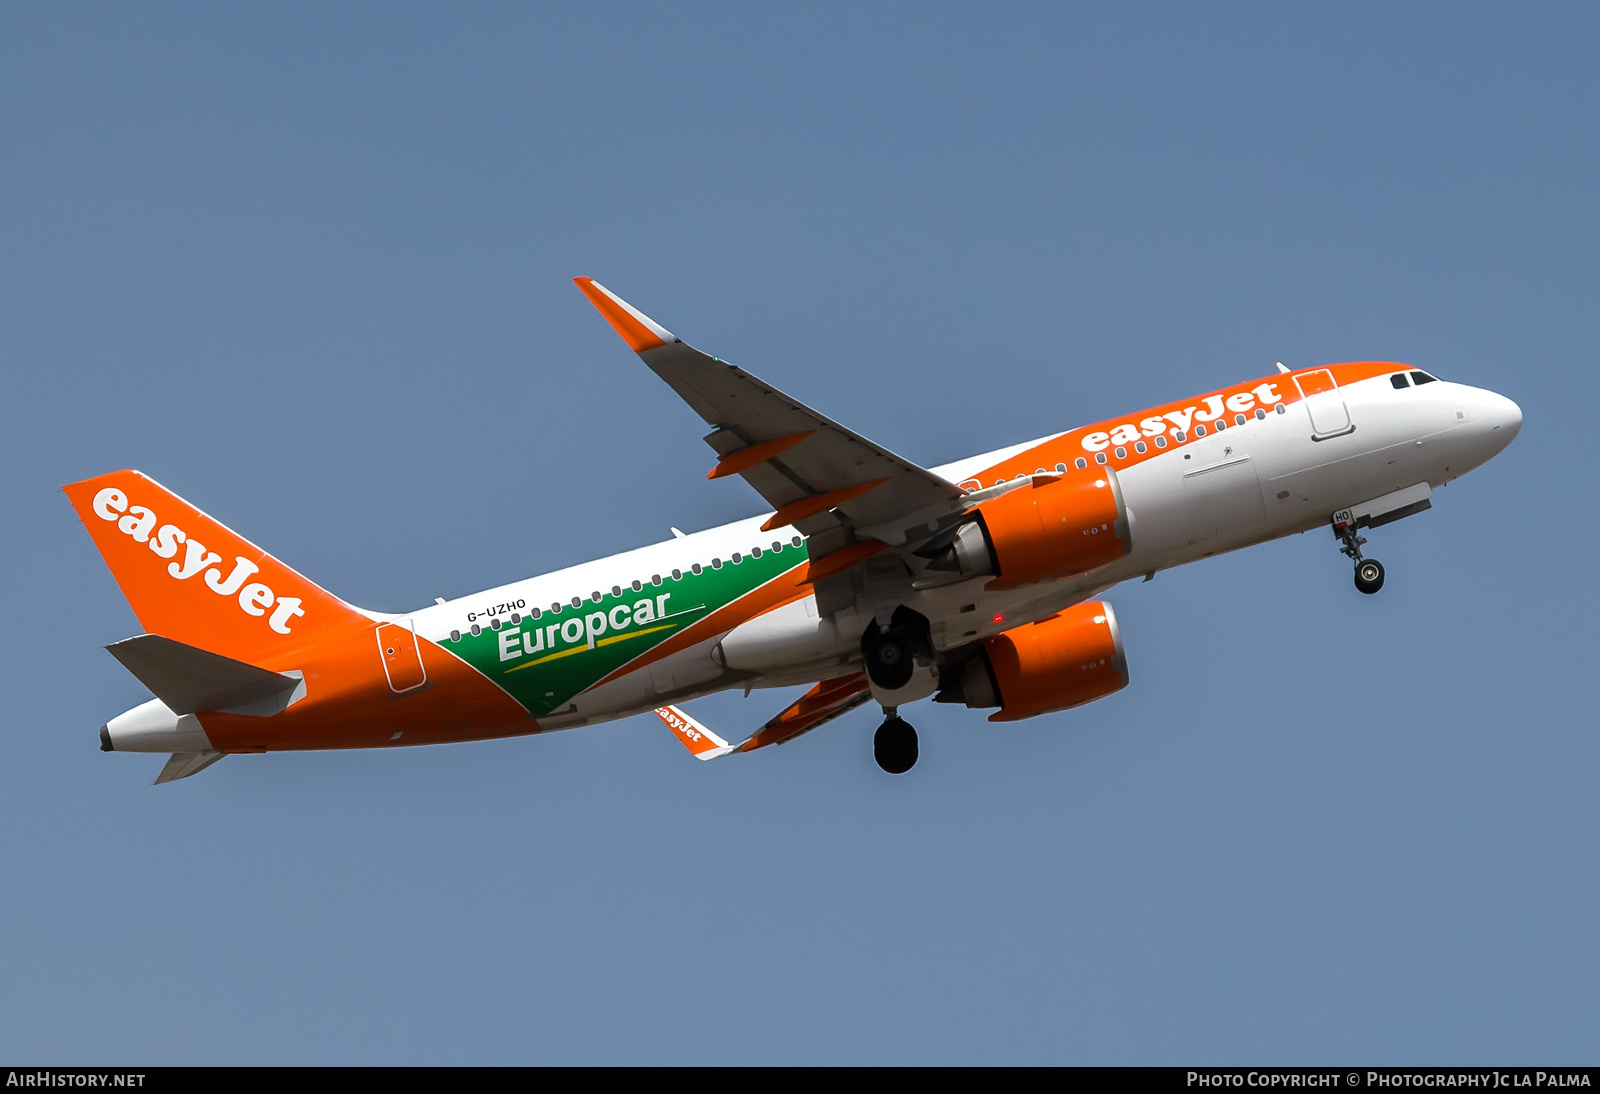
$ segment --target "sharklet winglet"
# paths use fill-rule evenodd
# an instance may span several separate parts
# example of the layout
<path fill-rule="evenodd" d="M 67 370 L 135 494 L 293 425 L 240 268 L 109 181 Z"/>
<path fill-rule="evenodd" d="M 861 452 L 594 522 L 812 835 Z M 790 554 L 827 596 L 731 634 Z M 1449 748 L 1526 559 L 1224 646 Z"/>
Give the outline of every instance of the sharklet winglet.
<path fill-rule="evenodd" d="M 696 758 L 703 761 L 721 757 L 737 750 L 739 746 L 731 745 L 702 723 L 675 706 L 667 705 L 653 711 Z"/>
<path fill-rule="evenodd" d="M 673 334 L 618 297 L 592 278 L 579 277 L 572 280 L 635 353 L 643 353 L 677 340 Z"/>

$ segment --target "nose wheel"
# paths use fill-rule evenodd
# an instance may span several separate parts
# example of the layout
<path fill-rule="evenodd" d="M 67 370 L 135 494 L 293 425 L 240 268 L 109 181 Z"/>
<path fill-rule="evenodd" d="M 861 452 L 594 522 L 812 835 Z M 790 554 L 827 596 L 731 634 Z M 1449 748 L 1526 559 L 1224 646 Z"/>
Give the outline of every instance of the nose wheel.
<path fill-rule="evenodd" d="M 878 764 L 885 772 L 898 775 L 909 771 L 918 760 L 918 741 L 915 729 L 901 718 L 892 709 L 885 712 L 887 717 L 876 732 L 874 739 L 874 755 Z"/>
<path fill-rule="evenodd" d="M 1356 588 L 1364 594 L 1374 594 L 1382 588 L 1385 574 L 1383 565 L 1375 559 L 1362 559 L 1355 565 L 1354 581 Z"/>
<path fill-rule="evenodd" d="M 1335 531 L 1342 543 L 1341 552 L 1354 561 L 1354 584 L 1361 593 L 1370 595 L 1378 592 L 1384 584 L 1385 572 L 1383 565 L 1376 560 L 1362 557 L 1361 547 L 1368 541 L 1358 534 L 1354 523 L 1342 525 L 1335 523 Z"/>

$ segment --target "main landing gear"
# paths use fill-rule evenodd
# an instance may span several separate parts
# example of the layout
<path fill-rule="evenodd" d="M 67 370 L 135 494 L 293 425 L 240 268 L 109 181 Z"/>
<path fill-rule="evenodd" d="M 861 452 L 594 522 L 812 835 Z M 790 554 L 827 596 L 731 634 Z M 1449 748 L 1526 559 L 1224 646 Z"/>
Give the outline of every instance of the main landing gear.
<path fill-rule="evenodd" d="M 1380 590 L 1384 583 L 1385 572 L 1382 564 L 1376 560 L 1364 558 L 1360 548 L 1368 541 L 1358 534 L 1355 522 L 1346 524 L 1335 524 L 1335 532 L 1342 542 L 1341 552 L 1354 561 L 1354 583 L 1357 589 L 1364 594 L 1374 594 Z"/>
<path fill-rule="evenodd" d="M 867 627 L 862 638 L 862 654 L 873 697 L 884 710 L 885 719 L 874 736 L 874 757 L 884 772 L 898 775 L 909 771 L 918 760 L 918 739 L 915 729 L 897 714 L 900 706 L 926 697 L 937 691 L 938 679 L 926 617 L 901 605 L 896 608 L 887 626 L 874 622 Z"/>
<path fill-rule="evenodd" d="M 918 760 L 918 738 L 914 728 L 898 716 L 896 708 L 885 708 L 886 719 L 875 733 L 874 742 L 874 753 L 877 763 L 885 772 L 898 775 L 909 771 Z"/>

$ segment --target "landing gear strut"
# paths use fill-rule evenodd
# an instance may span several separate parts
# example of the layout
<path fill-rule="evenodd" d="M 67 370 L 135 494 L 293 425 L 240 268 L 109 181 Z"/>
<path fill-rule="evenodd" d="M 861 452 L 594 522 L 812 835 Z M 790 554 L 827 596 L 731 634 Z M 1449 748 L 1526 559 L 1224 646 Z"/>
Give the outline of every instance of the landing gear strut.
<path fill-rule="evenodd" d="M 1354 584 L 1359 591 L 1369 595 L 1378 592 L 1383 586 L 1385 574 L 1383 565 L 1375 559 L 1365 559 L 1360 549 L 1368 540 L 1358 534 L 1354 522 L 1343 525 L 1335 524 L 1335 531 L 1343 543 L 1340 552 L 1354 561 Z"/>
<path fill-rule="evenodd" d="M 879 767 L 889 774 L 903 774 L 914 766 L 918 758 L 918 741 L 916 732 L 913 727 L 898 716 L 896 708 L 887 708 L 885 720 L 876 732 L 874 739 L 874 754 Z"/>

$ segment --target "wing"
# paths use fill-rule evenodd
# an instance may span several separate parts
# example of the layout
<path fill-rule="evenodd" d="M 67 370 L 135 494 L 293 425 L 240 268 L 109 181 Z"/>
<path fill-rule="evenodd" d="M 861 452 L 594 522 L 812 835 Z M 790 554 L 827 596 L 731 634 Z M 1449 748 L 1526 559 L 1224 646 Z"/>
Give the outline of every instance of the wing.
<path fill-rule="evenodd" d="M 740 474 L 776 511 L 764 528 L 792 525 L 808 536 L 844 525 L 860 535 L 900 545 L 920 526 L 959 510 L 964 493 L 950 482 L 843 427 L 736 366 L 694 349 L 591 279 L 578 277 L 574 282 L 651 369 L 663 379 L 714 429 L 705 439 L 720 458 L 708 478 Z"/>
<path fill-rule="evenodd" d="M 864 672 L 818 682 L 799 699 L 770 720 L 759 730 L 739 745 L 730 745 L 707 726 L 675 706 L 658 707 L 654 712 L 697 759 L 710 760 L 735 752 L 747 752 L 770 745 L 783 744 L 830 721 L 870 699 L 870 690 Z"/>
<path fill-rule="evenodd" d="M 794 703 L 767 722 L 764 726 L 738 747 L 738 751 L 746 752 L 769 745 L 783 744 L 830 721 L 862 704 L 870 698 L 870 689 L 864 672 L 819 682 Z"/>

